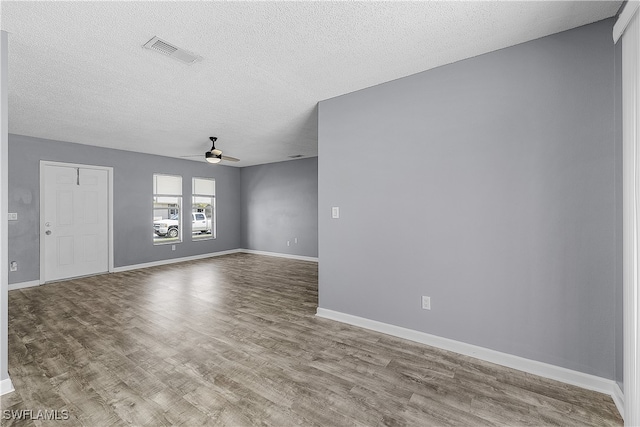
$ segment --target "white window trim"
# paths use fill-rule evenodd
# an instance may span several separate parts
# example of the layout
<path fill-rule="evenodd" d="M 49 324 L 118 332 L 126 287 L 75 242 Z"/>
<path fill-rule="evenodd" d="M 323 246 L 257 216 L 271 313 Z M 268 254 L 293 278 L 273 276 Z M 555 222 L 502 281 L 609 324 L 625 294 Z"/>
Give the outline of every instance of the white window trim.
<path fill-rule="evenodd" d="M 191 204 L 192 202 L 191 212 L 193 212 L 193 201 L 194 197 L 207 197 L 211 198 L 213 202 L 212 207 L 212 230 L 211 234 L 207 237 L 202 237 L 194 238 L 193 234 L 193 230 L 191 228 L 191 241 L 193 242 L 213 240 L 217 239 L 217 201 L 215 193 L 216 192 L 215 187 L 216 182 L 215 178 L 209 177 L 192 177 L 192 185 Z M 195 193 L 194 181 L 194 180 L 199 179 L 213 181 L 214 185 L 214 194 L 212 195 Z"/>
<path fill-rule="evenodd" d="M 183 181 L 184 179 L 182 175 L 177 175 L 162 173 L 153 173 L 152 178 L 152 195 L 151 214 L 151 218 L 153 218 L 155 199 L 155 197 L 174 197 L 179 198 L 179 223 L 178 227 L 179 233 L 179 240 L 175 241 L 172 240 L 164 242 L 162 241 L 156 241 L 155 234 L 152 243 L 155 246 L 178 244 L 182 243 L 184 240 L 184 236 L 183 229 L 184 223 L 183 219 L 184 215 L 184 199 L 182 193 L 182 186 L 184 185 Z M 156 193 L 153 191 L 154 185 L 153 180 L 157 175 L 171 177 L 180 178 L 181 182 L 181 195 L 174 194 Z"/>

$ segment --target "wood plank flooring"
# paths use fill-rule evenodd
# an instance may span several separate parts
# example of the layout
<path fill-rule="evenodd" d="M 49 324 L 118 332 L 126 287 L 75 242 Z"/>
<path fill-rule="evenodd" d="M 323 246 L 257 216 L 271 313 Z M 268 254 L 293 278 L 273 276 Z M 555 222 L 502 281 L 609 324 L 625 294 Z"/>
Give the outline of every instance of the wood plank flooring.
<path fill-rule="evenodd" d="M 2 425 L 163 426 L 167 425 L 274 426 L 438 426 L 531 425 L 598 426 L 623 425 L 611 397 L 434 348 L 313 316 L 317 306 L 317 263 L 248 254 L 236 254 L 203 260 L 69 281 L 9 292 L 9 370 L 16 392 L 1 397 L 2 410 L 67 410 L 70 419 L 58 421 L 28 420 L 2 420 Z"/>

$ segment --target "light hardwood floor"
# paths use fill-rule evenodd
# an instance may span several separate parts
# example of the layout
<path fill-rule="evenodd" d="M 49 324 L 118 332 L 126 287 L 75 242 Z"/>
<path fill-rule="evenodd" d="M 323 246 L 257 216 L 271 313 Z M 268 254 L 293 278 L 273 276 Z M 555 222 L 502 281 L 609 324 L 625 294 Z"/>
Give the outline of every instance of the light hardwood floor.
<path fill-rule="evenodd" d="M 317 263 L 247 254 L 236 254 L 204 260 L 62 282 L 9 292 L 9 369 L 16 391 L 1 398 L 2 410 L 69 410 L 68 421 L 2 421 L 2 425 L 75 425 L 98 426 L 137 425 L 161 426 L 166 425 L 370 426 L 527 425 L 598 426 L 623 424 L 611 397 L 401 339 L 314 317 L 317 304 Z"/>

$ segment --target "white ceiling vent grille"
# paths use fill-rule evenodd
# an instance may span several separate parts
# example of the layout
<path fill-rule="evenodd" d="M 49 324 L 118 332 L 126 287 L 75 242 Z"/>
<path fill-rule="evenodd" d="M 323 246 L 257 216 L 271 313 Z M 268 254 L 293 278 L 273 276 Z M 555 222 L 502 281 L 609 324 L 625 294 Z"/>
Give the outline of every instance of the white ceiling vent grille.
<path fill-rule="evenodd" d="M 190 65 L 202 59 L 203 58 L 183 49 L 177 47 L 157 37 L 154 37 L 142 46 L 145 48 L 151 49 L 184 63 Z"/>

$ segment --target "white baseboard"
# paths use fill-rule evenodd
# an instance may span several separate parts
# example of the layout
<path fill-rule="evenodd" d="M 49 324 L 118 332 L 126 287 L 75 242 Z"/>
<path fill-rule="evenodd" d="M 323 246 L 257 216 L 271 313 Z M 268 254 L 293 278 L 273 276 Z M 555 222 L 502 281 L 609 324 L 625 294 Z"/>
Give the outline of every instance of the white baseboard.
<path fill-rule="evenodd" d="M 623 416 L 624 419 L 624 394 L 622 390 L 616 382 L 613 387 L 613 391 L 611 394 L 611 396 L 622 418 Z"/>
<path fill-rule="evenodd" d="M 286 258 L 297 260 L 300 260 L 314 262 L 318 262 L 318 257 L 312 257 L 288 254 L 271 252 L 246 249 L 239 250 L 244 253 L 254 254 L 261 255 L 277 257 Z"/>
<path fill-rule="evenodd" d="M 622 392 L 615 381 L 537 361 L 437 336 L 381 322 L 318 307 L 316 316 L 364 328 L 457 353 L 547 378 L 606 394 L 611 396 L 622 415 L 622 407 L 623 401 Z"/>
<path fill-rule="evenodd" d="M 170 264 L 190 261 L 214 257 L 238 253 L 246 253 L 270 256 L 280 257 L 305 261 L 318 262 L 318 257 L 310 257 L 277 253 L 272 252 L 258 251 L 246 249 L 233 249 L 229 250 L 209 253 L 185 257 L 169 259 L 145 263 L 117 267 L 113 268 L 112 273 L 116 273 Z M 44 283 L 39 280 L 12 284 L 9 285 L 9 290 L 13 290 L 42 285 Z"/>
<path fill-rule="evenodd" d="M 241 252 L 241 249 L 235 249 L 229 250 L 216 252 L 197 255 L 193 256 L 169 259 L 158 261 L 139 264 L 125 266 L 119 267 L 115 267 L 112 272 L 116 273 L 139 269 L 165 265 L 170 264 L 190 261 L 226 255 L 237 253 Z"/>
<path fill-rule="evenodd" d="M 14 391 L 14 388 L 10 378 L 7 378 L 7 379 L 0 381 L 0 395 L 2 395 L 10 393 Z"/>
<path fill-rule="evenodd" d="M 8 289 L 9 291 L 14 290 L 32 287 L 38 286 L 41 284 L 39 280 L 35 280 L 33 281 L 23 282 L 11 284 L 8 285 Z"/>

